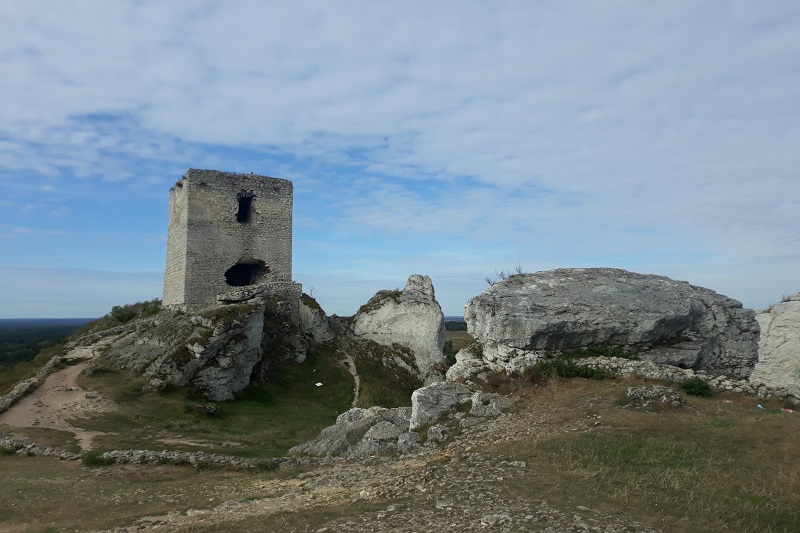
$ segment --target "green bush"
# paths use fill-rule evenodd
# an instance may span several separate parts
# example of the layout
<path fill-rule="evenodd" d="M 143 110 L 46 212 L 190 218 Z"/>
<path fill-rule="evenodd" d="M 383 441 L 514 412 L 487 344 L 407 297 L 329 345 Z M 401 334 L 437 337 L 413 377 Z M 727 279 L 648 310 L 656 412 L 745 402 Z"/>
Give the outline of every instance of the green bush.
<path fill-rule="evenodd" d="M 592 345 L 562 354 L 567 357 L 576 358 L 601 357 L 612 357 L 630 359 L 634 360 L 638 359 L 638 355 L 633 352 L 628 352 L 624 347 L 609 345 Z"/>
<path fill-rule="evenodd" d="M 560 356 L 552 360 L 539 363 L 541 373 L 545 376 L 565 378 L 607 379 L 615 377 L 613 373 L 609 370 L 604 368 L 597 368 L 586 366 L 578 365 L 573 358 Z"/>
<path fill-rule="evenodd" d="M 694 377 L 680 383 L 680 388 L 687 394 L 696 396 L 707 397 L 712 396 L 714 391 L 706 380 L 698 377 Z"/>
<path fill-rule="evenodd" d="M 82 463 L 86 466 L 107 466 L 113 464 L 114 460 L 102 457 L 103 452 L 99 451 L 88 451 L 82 458 Z"/>
<path fill-rule="evenodd" d="M 457 362 L 455 357 L 457 352 L 454 348 L 452 340 L 447 340 L 444 345 L 443 349 L 443 353 L 445 357 L 446 363 L 448 366 L 452 366 Z"/>
<path fill-rule="evenodd" d="M 0 456 L 8 455 L 12 455 L 16 454 L 16 449 L 15 449 L 11 447 L 7 447 L 3 446 L 4 447 L 0 447 Z"/>

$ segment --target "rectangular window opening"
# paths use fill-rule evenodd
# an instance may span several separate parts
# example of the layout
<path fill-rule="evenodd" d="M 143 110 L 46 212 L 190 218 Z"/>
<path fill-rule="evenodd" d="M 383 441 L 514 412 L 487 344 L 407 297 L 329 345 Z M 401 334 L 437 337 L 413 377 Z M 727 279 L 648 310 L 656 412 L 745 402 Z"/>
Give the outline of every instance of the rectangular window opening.
<path fill-rule="evenodd" d="M 237 223 L 249 223 L 251 220 L 252 205 L 253 197 L 244 195 L 238 197 L 238 211 L 236 217 Z"/>

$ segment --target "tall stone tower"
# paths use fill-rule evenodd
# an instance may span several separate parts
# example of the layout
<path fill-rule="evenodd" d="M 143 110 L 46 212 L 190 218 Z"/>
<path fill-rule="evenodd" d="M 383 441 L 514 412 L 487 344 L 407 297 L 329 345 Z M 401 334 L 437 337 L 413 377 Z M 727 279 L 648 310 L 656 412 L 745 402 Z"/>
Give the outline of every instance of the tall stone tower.
<path fill-rule="evenodd" d="M 277 291 L 292 285 L 292 227 L 293 185 L 287 180 L 257 175 L 191 169 L 170 189 L 166 271 L 164 278 L 163 304 L 168 307 L 194 312 L 215 303 L 217 296 L 238 288 L 260 284 L 272 284 Z"/>

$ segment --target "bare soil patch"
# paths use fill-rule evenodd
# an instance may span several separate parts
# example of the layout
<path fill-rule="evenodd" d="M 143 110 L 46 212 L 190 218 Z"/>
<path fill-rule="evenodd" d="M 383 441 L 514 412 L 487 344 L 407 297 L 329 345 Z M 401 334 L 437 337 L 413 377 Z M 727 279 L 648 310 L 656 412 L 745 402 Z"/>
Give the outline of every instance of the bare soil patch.
<path fill-rule="evenodd" d="M 110 412 L 116 409 L 116 404 L 94 392 L 85 390 L 78 385 L 77 378 L 88 365 L 86 361 L 94 357 L 99 350 L 110 341 L 106 340 L 90 346 L 80 346 L 73 349 L 63 359 L 67 361 L 79 360 L 84 361 L 57 371 L 48 376 L 42 385 L 18 402 L 4 413 L 0 414 L 0 425 L 7 426 L 12 434 L 24 436 L 23 428 L 42 428 L 68 432 L 74 434 L 84 452 L 90 450 L 93 437 L 103 433 L 94 431 L 88 431 L 74 426 L 70 423 L 71 419 L 85 417 L 92 413 Z"/>

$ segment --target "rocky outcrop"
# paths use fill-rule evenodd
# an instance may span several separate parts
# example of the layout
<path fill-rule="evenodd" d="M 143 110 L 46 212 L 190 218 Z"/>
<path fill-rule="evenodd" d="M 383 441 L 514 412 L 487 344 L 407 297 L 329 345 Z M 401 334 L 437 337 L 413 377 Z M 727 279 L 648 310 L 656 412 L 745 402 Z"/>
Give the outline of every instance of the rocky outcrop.
<path fill-rule="evenodd" d="M 465 403 L 471 399 L 472 390 L 460 383 L 448 382 L 439 382 L 416 390 L 412 395 L 412 410 L 410 420 L 410 429 L 416 430 L 437 420 L 444 413 Z"/>
<path fill-rule="evenodd" d="M 325 428 L 316 439 L 289 449 L 289 456 L 305 455 L 320 457 L 329 456 L 349 458 L 362 457 L 396 451 L 399 437 L 408 431 L 411 407 L 390 408 L 372 407 L 368 409 L 354 408 L 338 416 L 335 425 Z"/>
<path fill-rule="evenodd" d="M 758 352 L 758 361 L 750 378 L 751 383 L 774 388 L 785 388 L 795 397 L 800 398 L 800 291 L 786 298 L 781 302 L 757 314 L 756 318 L 761 328 Z"/>
<path fill-rule="evenodd" d="M 588 268 L 584 269 L 560 269 L 530 274 L 513 275 L 497 283 L 467 303 L 464 314 L 469 330 L 479 343 L 458 353 L 456 365 L 447 372 L 448 380 L 463 380 L 482 372 L 494 370 L 517 372 L 535 364 L 538 360 L 589 347 L 616 347 L 635 352 L 645 360 L 742 378 L 749 376 L 756 362 L 759 327 L 753 311 L 742 307 L 742 303 L 710 290 L 660 276 L 638 274 L 619 269 Z"/>
<path fill-rule="evenodd" d="M 282 360 L 302 360 L 305 354 L 305 343 L 296 324 L 297 312 L 295 302 L 275 294 L 265 294 L 251 288 L 249 294 L 233 294 L 226 300 L 237 303 L 221 303 L 194 314 L 185 314 L 179 311 L 163 310 L 155 316 L 135 321 L 125 328 L 115 330 L 119 336 L 108 344 L 108 348 L 93 361 L 88 370 L 92 372 L 106 368 L 133 371 L 142 375 L 154 389 L 160 390 L 168 386 L 191 386 L 213 401 L 230 400 L 250 383 L 251 377 L 257 373 L 263 374 L 271 362 Z"/>
<path fill-rule="evenodd" d="M 312 342 L 323 343 L 329 343 L 333 341 L 335 337 L 328 318 L 325 312 L 316 300 L 310 296 L 303 294 L 300 302 L 299 311 L 299 325 L 301 330 Z"/>
<path fill-rule="evenodd" d="M 404 289 L 392 291 L 380 291 L 363 306 L 353 318 L 351 328 L 353 335 L 387 346 L 398 344 L 412 350 L 419 374 L 426 384 L 444 379 L 445 361 L 443 351 L 446 335 L 442 310 L 435 298 L 432 282 L 428 276 L 411 275 Z"/>
<path fill-rule="evenodd" d="M 476 425 L 482 420 L 499 416 L 513 404 L 512 399 L 495 394 L 476 392 L 459 383 L 438 382 L 414 391 L 411 398 L 412 407 L 386 408 L 377 407 L 364 408 L 354 408 L 340 415 L 333 426 L 324 429 L 316 439 L 289 449 L 289 456 L 359 458 L 390 453 L 407 453 L 424 446 L 436 446 L 446 441 L 449 437 L 462 429 Z"/>

